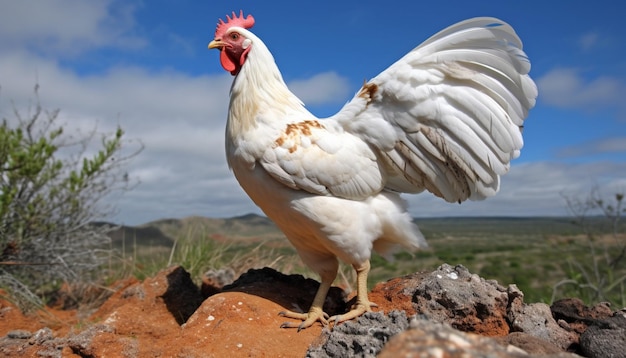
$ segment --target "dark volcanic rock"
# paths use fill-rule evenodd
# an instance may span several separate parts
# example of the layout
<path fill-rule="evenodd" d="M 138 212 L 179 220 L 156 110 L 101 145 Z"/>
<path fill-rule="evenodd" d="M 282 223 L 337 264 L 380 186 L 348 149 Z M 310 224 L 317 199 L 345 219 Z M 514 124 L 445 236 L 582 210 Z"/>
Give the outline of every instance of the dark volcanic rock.
<path fill-rule="evenodd" d="M 392 311 L 387 315 L 377 312 L 369 312 L 361 316 L 355 321 L 351 321 L 339 324 L 330 331 L 326 328 L 322 333 L 321 343 L 315 344 L 310 348 L 306 356 L 311 358 L 332 357 L 372 357 L 376 356 L 391 337 L 407 329 L 409 324 L 405 313 L 400 311 Z"/>
<path fill-rule="evenodd" d="M 608 303 L 600 303 L 591 307 L 586 306 L 580 299 L 574 298 L 560 299 L 551 305 L 551 310 L 554 317 L 561 326 L 570 331 L 581 334 L 591 325 L 598 321 L 601 321 L 613 315 L 613 313 Z"/>
<path fill-rule="evenodd" d="M 435 321 L 447 323 L 453 327 L 462 331 L 492 336 L 505 335 L 509 333 L 509 327 L 507 321 L 507 314 L 508 298 L 507 289 L 495 282 L 484 279 L 475 274 L 471 274 L 464 266 L 458 265 L 454 267 L 444 264 L 424 278 L 420 284 L 415 288 L 413 295 L 413 301 L 417 307 L 417 312 Z"/>
<path fill-rule="evenodd" d="M 546 353 L 528 345 L 525 345 L 530 348 L 535 349 L 535 353 L 530 354 L 526 351 L 513 345 L 502 344 L 501 337 L 487 337 L 471 333 L 462 332 L 453 328 L 446 324 L 422 319 L 413 319 L 410 324 L 410 329 L 393 337 L 377 357 L 384 358 L 409 357 L 438 358 L 442 357 L 453 358 L 464 358 L 468 357 L 477 358 L 526 358 L 530 357 L 575 358 L 575 355 L 556 350 L 548 349 Z M 522 339 L 526 344 L 529 340 Z"/>
<path fill-rule="evenodd" d="M 509 346 L 509 345 L 517 347 L 529 354 L 533 356 L 551 356 L 564 354 L 563 356 L 573 357 L 577 355 L 565 355 L 566 353 L 558 346 L 545 340 L 523 332 L 513 332 L 508 335 L 500 337 L 494 337 L 494 339 L 504 346 Z"/>
<path fill-rule="evenodd" d="M 551 309 L 547 304 L 541 303 L 525 304 L 523 301 L 523 293 L 514 286 L 509 286 L 509 294 L 510 300 L 509 305 L 508 316 L 512 332 L 523 332 L 527 334 L 553 344 L 567 351 L 577 351 L 578 335 L 561 327 L 552 316 Z"/>
<path fill-rule="evenodd" d="M 369 296 L 383 310 L 403 309 L 408 313 L 426 319 L 419 321 L 423 329 L 429 328 L 426 322 L 446 324 L 457 330 L 488 336 L 498 336 L 499 340 L 487 341 L 489 345 L 518 346 L 523 354 L 552 354 L 575 348 L 578 339 L 577 335 L 560 327 L 553 318 L 549 306 L 540 303 L 527 305 L 523 301 L 524 294 L 513 284 L 506 288 L 493 281 L 486 280 L 470 272 L 463 266 L 452 266 L 444 264 L 433 272 L 413 274 L 377 285 Z M 353 323 L 348 323 L 338 325 L 330 335 L 325 343 L 333 348 L 322 347 L 329 357 L 347 355 L 367 356 L 371 352 L 361 349 L 363 343 L 355 342 Z M 377 329 L 378 325 L 369 325 L 369 321 L 357 321 L 361 331 L 368 332 L 368 328 Z M 441 342 L 455 337 L 432 336 L 428 339 Z M 510 346 L 507 351 L 501 352 L 494 348 L 498 354 L 512 354 Z M 311 351 L 320 356 L 320 350 Z M 487 342 L 471 338 L 470 341 Z M 419 335 L 411 332 L 408 336 Z M 355 346 L 357 350 L 349 350 Z M 349 328 L 346 332 L 342 327 Z"/>
<path fill-rule="evenodd" d="M 462 332 L 445 324 L 422 319 L 411 320 L 410 329 L 392 338 L 377 357 L 384 358 L 407 357 L 422 357 L 426 358 L 445 357 L 453 358 L 458 357 L 488 357 L 527 358 L 528 356 L 525 352 L 512 346 L 504 347 L 495 340 L 484 336 Z"/>
<path fill-rule="evenodd" d="M 603 320 L 594 322 L 580 337 L 580 344 L 583 354 L 590 357 L 609 357 L 614 358 L 626 356 L 626 311 L 617 311 L 614 315 Z"/>
<path fill-rule="evenodd" d="M 547 344 L 551 344 L 555 349 L 576 351 L 578 335 L 561 327 L 552 316 L 550 309 L 546 304 L 538 303 L 529 305 L 523 302 L 523 293 L 513 284 L 505 288 L 494 281 L 481 278 L 460 265 L 455 267 L 445 264 L 433 272 L 417 273 L 378 284 L 372 291 L 370 297 L 383 310 L 392 308 L 405 310 L 409 315 L 420 314 L 433 321 L 446 323 L 456 329 L 485 336 L 506 336 L 511 332 L 522 332 L 526 335 L 538 338 Z"/>
<path fill-rule="evenodd" d="M 202 280 L 201 289 L 202 295 L 206 298 L 214 294 L 221 292 L 224 286 L 227 285 L 232 284 L 236 278 L 234 269 L 227 267 L 226 268 L 216 269 L 212 269 L 204 273 Z"/>

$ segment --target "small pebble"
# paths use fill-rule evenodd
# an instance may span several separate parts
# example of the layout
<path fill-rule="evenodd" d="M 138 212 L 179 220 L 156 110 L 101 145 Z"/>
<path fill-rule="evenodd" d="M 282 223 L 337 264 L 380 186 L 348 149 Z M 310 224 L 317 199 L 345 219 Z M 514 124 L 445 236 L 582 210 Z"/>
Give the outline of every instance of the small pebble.
<path fill-rule="evenodd" d="M 32 333 L 30 331 L 22 330 L 12 330 L 7 333 L 7 337 L 11 339 L 28 339 L 32 337 Z"/>

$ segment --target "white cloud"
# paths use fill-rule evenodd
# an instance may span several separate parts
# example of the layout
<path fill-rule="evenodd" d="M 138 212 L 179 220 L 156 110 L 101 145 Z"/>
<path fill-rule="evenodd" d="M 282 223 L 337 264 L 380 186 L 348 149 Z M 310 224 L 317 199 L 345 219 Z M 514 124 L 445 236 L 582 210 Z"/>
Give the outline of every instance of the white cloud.
<path fill-rule="evenodd" d="M 599 34 L 594 32 L 590 32 L 581 36 L 579 40 L 579 46 L 580 44 L 582 50 L 584 51 L 588 51 L 597 46 L 599 42 L 600 38 Z"/>
<path fill-rule="evenodd" d="M 501 190 L 495 196 L 482 201 L 467 201 L 461 204 L 450 204 L 430 194 L 422 194 L 415 196 L 406 196 L 410 204 L 410 212 L 415 216 L 421 217 L 438 216 L 560 216 L 568 214 L 566 206 L 565 198 L 586 198 L 594 188 L 599 188 L 604 192 L 608 194 L 626 191 L 626 163 L 602 162 L 575 164 L 569 164 L 553 162 L 536 162 L 514 165 L 509 173 L 501 178 Z"/>
<path fill-rule="evenodd" d="M 449 203 L 427 192 L 416 195 L 404 195 L 405 199 L 409 202 L 409 212 L 416 217 L 495 216 L 563 216 L 569 214 L 565 199 L 570 198 L 585 199 L 594 188 L 600 188 L 602 193 L 609 195 L 626 192 L 626 163 L 607 163 L 567 164 L 547 162 L 521 164 L 513 167 L 510 173 L 503 177 L 501 189 L 497 195 L 482 201 L 466 201 L 461 204 Z M 141 217 L 146 219 L 135 222 L 140 223 L 157 218 L 202 215 L 212 217 L 229 217 L 252 212 L 262 214 L 259 210 L 232 179 L 232 174 L 219 165 L 210 171 L 211 175 L 200 174 L 192 180 L 179 181 L 175 176 L 151 190 L 137 191 L 129 193 L 123 202 L 123 210 L 118 219 Z M 170 190 L 160 192 L 166 186 Z M 158 195 L 157 199 L 147 195 Z M 126 214 L 134 211 L 134 215 Z"/>
<path fill-rule="evenodd" d="M 334 72 L 324 72 L 307 79 L 290 81 L 288 85 L 291 91 L 295 94 L 307 105 L 314 105 L 326 103 L 336 103 L 339 101 L 344 101 L 347 97 L 350 91 L 349 81 L 343 77 Z"/>
<path fill-rule="evenodd" d="M 579 49 L 586 55 L 593 53 L 595 57 L 602 58 L 604 53 L 608 53 L 621 46 L 622 40 L 614 34 L 603 29 L 602 31 L 596 31 L 596 30 L 587 32 L 579 36 L 578 41 Z"/>
<path fill-rule="evenodd" d="M 579 109 L 590 112 L 609 107 L 616 108 L 626 114 L 626 103 L 623 98 L 623 95 L 626 91 L 626 85 L 622 80 L 605 76 L 601 76 L 589 79 L 585 78 L 580 70 L 573 68 L 555 68 L 537 80 L 540 96 L 540 100 L 547 104 L 562 108 Z"/>
<path fill-rule="evenodd" d="M 112 0 L 89 1 L 75 0 L 21 0 L 19 1 L 3 1 L 0 5 L 0 39 L 3 43 L 4 48 L 36 47 L 38 51 L 52 51 L 58 54 L 73 54 L 88 48 L 105 46 L 140 47 L 145 44 L 144 40 L 128 32 L 134 27 L 133 13 L 135 6 L 128 2 L 118 3 Z"/>
<path fill-rule="evenodd" d="M 574 146 L 570 146 L 562 148 L 558 151 L 557 156 L 561 158 L 569 158 L 589 156 L 608 153 L 626 153 L 626 137 L 616 137 L 614 138 L 605 138 L 577 144 Z"/>

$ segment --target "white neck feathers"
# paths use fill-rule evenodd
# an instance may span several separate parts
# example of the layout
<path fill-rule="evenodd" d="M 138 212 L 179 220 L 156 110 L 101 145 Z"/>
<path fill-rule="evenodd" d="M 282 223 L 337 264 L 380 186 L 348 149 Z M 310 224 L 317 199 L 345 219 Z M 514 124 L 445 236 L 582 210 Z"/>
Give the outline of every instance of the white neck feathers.
<path fill-rule="evenodd" d="M 230 104 L 227 129 L 233 134 L 248 130 L 256 125 L 257 117 L 264 112 L 277 111 L 276 116 L 289 111 L 305 109 L 302 102 L 288 89 L 276 64 L 273 57 L 265 45 L 260 39 L 250 32 L 242 29 L 242 34 L 252 42 L 246 61 L 235 78 L 230 91 Z"/>

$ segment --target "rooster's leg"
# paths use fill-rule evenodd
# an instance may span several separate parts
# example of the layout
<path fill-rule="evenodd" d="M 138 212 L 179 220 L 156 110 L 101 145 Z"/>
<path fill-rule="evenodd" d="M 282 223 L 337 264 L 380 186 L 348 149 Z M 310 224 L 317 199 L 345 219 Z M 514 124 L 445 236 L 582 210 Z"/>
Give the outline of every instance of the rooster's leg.
<path fill-rule="evenodd" d="M 336 276 L 336 271 L 335 273 L 323 275 L 321 277 L 321 283 L 319 287 L 309 310 L 307 313 L 301 313 L 290 311 L 281 311 L 279 315 L 290 318 L 303 320 L 300 324 L 290 322 L 286 322 L 281 325 L 281 328 L 298 328 L 298 331 L 312 326 L 315 322 L 320 321 L 324 326 L 328 325 L 328 319 L 329 315 L 323 311 L 323 305 L 327 294 Z"/>
<path fill-rule="evenodd" d="M 369 260 L 360 265 L 353 265 L 354 268 L 357 274 L 357 293 L 356 302 L 350 311 L 344 314 L 330 317 L 329 320 L 334 322 L 335 324 L 355 318 L 360 316 L 366 312 L 372 311 L 372 307 L 378 307 L 375 303 L 369 301 L 367 289 L 367 279 L 370 268 L 370 263 Z"/>

